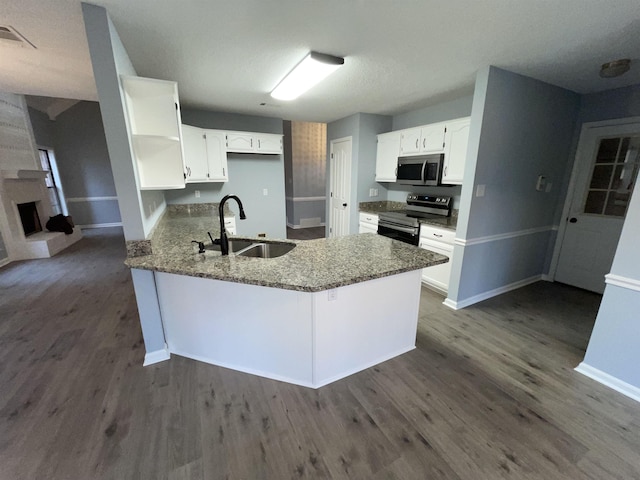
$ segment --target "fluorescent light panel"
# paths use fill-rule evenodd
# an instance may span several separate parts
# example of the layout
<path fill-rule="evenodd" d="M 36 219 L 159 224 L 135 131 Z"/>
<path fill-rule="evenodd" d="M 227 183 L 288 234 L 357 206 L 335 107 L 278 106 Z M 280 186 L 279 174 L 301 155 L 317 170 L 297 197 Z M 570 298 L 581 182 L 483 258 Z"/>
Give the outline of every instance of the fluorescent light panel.
<path fill-rule="evenodd" d="M 315 52 L 310 52 L 276 87 L 271 93 L 271 97 L 281 100 L 293 100 L 311 88 L 325 78 L 343 64 L 345 59 Z"/>

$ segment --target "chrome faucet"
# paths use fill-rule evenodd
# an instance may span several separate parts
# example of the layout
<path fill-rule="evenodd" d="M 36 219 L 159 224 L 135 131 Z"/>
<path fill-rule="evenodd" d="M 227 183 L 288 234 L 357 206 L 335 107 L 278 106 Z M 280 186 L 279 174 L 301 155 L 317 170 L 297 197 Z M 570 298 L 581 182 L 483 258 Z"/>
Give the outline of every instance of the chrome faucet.
<path fill-rule="evenodd" d="M 228 255 L 229 250 L 229 246 L 228 239 L 224 222 L 224 214 L 223 212 L 225 203 L 230 199 L 234 199 L 237 203 L 239 207 L 240 215 L 240 219 L 242 220 L 246 219 L 246 217 L 241 200 L 235 195 L 227 195 L 222 198 L 219 204 L 220 235 L 220 239 L 219 239 L 221 250 L 221 255 Z"/>

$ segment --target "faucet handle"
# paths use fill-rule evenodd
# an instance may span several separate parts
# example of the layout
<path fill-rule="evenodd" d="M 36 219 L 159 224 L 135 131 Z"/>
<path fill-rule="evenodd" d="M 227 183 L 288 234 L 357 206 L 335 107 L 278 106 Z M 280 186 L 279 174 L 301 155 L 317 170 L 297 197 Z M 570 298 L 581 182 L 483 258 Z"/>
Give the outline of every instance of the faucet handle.
<path fill-rule="evenodd" d="M 205 248 L 204 243 L 200 241 L 192 240 L 191 244 L 192 243 L 194 243 L 198 244 L 199 251 L 197 252 L 200 253 L 205 253 Z"/>

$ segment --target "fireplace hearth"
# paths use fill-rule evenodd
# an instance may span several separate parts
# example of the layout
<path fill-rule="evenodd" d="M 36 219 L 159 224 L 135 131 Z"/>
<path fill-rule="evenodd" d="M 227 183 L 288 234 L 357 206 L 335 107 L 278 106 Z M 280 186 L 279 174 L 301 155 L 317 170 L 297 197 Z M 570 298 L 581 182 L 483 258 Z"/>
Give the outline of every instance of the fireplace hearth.
<path fill-rule="evenodd" d="M 25 236 L 27 237 L 34 234 L 42 231 L 42 227 L 37 209 L 37 205 L 36 202 L 28 202 L 26 203 L 22 203 L 17 205 Z"/>

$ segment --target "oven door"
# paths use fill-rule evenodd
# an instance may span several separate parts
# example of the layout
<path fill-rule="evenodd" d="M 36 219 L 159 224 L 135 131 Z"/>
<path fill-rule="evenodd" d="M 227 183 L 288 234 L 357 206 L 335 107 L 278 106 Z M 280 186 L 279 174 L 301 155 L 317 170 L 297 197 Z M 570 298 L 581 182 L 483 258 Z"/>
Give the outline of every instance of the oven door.
<path fill-rule="evenodd" d="M 442 178 L 443 163 L 444 159 L 444 155 L 433 155 L 429 156 L 425 163 L 424 174 L 424 185 L 431 186 L 436 186 L 441 184 Z"/>
<path fill-rule="evenodd" d="M 410 227 L 398 226 L 400 225 L 388 226 L 383 224 L 379 224 L 378 229 L 378 234 L 413 245 L 418 246 L 419 244 L 419 229 L 415 229 Z"/>

